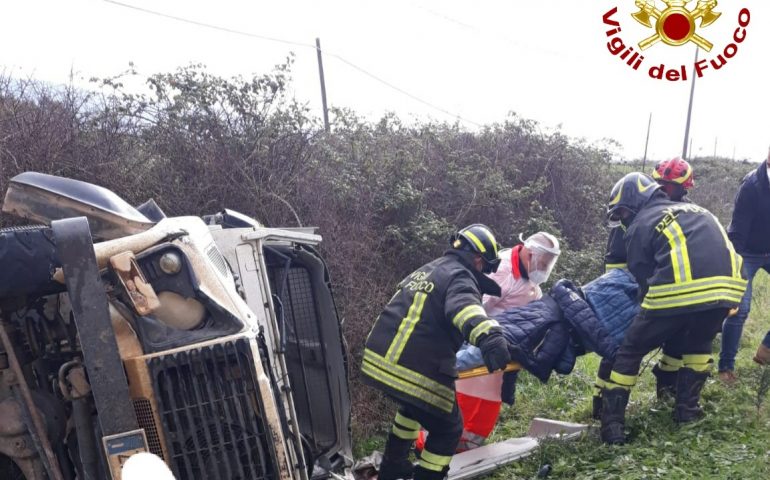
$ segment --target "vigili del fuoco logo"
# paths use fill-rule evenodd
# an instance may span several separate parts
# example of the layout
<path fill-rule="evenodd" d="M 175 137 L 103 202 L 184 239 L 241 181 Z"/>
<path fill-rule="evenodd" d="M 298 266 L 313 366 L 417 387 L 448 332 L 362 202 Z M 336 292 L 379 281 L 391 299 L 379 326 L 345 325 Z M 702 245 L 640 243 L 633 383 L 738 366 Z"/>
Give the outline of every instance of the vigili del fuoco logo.
<path fill-rule="evenodd" d="M 664 0 L 660 2 L 653 0 L 636 0 L 633 13 L 619 13 L 618 5 L 603 14 L 602 20 L 606 28 L 607 46 L 610 53 L 634 71 L 647 72 L 650 78 L 671 81 L 687 81 L 691 70 L 700 78 L 712 71 L 723 69 L 739 52 L 739 47 L 747 37 L 747 28 L 750 22 L 750 12 L 748 8 L 741 8 L 732 20 L 718 10 L 718 2 L 714 0 Z M 706 58 L 698 59 L 693 65 L 665 63 L 667 49 L 695 44 Z M 726 41 L 716 45 L 712 38 L 713 23 L 731 21 L 732 34 Z M 632 25 L 640 25 L 648 32 L 635 38 L 623 30 L 626 22 Z"/>

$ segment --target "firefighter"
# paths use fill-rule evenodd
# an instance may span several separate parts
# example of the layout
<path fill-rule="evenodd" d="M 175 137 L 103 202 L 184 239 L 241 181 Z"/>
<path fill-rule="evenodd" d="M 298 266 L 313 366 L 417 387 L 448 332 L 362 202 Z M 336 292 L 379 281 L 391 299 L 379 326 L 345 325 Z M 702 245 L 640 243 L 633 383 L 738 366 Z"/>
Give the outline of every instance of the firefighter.
<path fill-rule="evenodd" d="M 630 173 L 617 182 L 611 192 L 607 215 L 612 222 L 618 222 L 627 228 L 624 237 L 628 269 L 639 284 L 642 309 L 628 329 L 614 360 L 611 373 L 602 391 L 601 438 L 608 444 L 624 444 L 625 409 L 643 357 L 666 341 L 680 341 L 682 346 L 682 366 L 677 372 L 674 420 L 679 423 L 693 422 L 704 415 L 699 405 L 700 393 L 712 367 L 711 344 L 728 312 L 740 302 L 747 283 L 742 273 L 742 259 L 735 251 L 719 221 L 708 210 L 691 203 L 672 202 L 661 190 L 661 186 L 650 177 L 641 173 Z"/>
<path fill-rule="evenodd" d="M 678 156 L 671 159 L 659 162 L 654 168 L 651 174 L 669 199 L 676 202 L 690 202 L 686 197 L 689 190 L 694 187 L 694 177 L 693 170 L 689 163 Z M 651 371 L 656 376 L 656 394 L 658 399 L 662 401 L 669 400 L 675 396 L 676 374 L 682 363 L 680 342 L 675 339 L 664 344 L 661 358 Z M 623 237 L 625 233 L 625 228 L 622 224 L 611 229 L 605 259 L 605 271 L 615 268 L 626 268 L 626 255 Z M 611 359 L 602 359 L 596 381 L 593 402 L 593 418 L 598 420 L 601 416 L 601 390 L 609 377 L 612 363 Z"/>
<path fill-rule="evenodd" d="M 378 318 L 367 339 L 363 356 L 362 373 L 364 382 L 382 391 L 398 403 L 399 408 L 387 440 L 379 475 L 380 480 L 407 478 L 439 480 L 445 477 L 463 429 L 462 417 L 455 399 L 455 354 L 465 340 L 481 349 L 485 364 L 490 372 L 503 369 L 510 360 L 510 354 L 500 326 L 485 313 L 481 302 L 483 294 L 500 295 L 500 287 L 484 274 L 494 272 L 499 265 L 498 244 L 489 228 L 478 223 L 459 230 L 451 239 L 451 248 L 441 257 L 419 268 L 399 283 L 397 291 Z M 416 468 L 408 460 L 408 455 L 422 425 L 429 434 Z"/>
<path fill-rule="evenodd" d="M 547 281 L 561 252 L 558 239 L 547 232 L 538 232 L 525 239 L 520 235 L 521 243 L 513 247 L 500 252 L 500 268 L 488 276 L 502 288 L 500 297 L 484 295 L 482 302 L 488 316 L 495 317 L 509 309 L 525 305 L 542 297 L 541 284 Z M 456 385 L 457 399 L 464 421 L 464 427 L 457 451 L 461 452 L 482 446 L 492 432 L 497 422 L 503 401 L 512 405 L 518 372 L 510 372 L 459 380 Z"/>

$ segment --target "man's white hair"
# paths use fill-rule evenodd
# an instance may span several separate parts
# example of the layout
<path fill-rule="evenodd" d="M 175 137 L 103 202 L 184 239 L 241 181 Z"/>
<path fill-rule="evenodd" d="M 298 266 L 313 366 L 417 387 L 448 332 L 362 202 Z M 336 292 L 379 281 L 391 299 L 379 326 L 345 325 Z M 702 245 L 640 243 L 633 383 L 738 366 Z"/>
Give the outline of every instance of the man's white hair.
<path fill-rule="evenodd" d="M 154 454 L 145 452 L 141 452 L 133 455 L 126 461 L 122 468 L 122 480 L 176 480 L 173 474 L 163 460 Z"/>

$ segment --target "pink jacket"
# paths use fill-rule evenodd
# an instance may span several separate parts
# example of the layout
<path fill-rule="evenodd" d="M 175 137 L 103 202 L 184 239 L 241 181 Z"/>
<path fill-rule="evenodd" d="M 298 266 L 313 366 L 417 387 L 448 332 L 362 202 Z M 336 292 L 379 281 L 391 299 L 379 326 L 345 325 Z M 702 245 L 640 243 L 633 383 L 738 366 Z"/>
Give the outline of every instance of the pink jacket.
<path fill-rule="evenodd" d="M 499 254 L 501 261 L 497 271 L 488 275 L 501 286 L 501 297 L 496 297 L 484 295 L 483 300 L 483 306 L 488 316 L 494 316 L 508 309 L 525 305 L 542 297 L 542 292 L 539 286 L 522 277 L 519 266 L 519 253 L 523 245 L 518 245 L 514 248 L 501 250 Z"/>

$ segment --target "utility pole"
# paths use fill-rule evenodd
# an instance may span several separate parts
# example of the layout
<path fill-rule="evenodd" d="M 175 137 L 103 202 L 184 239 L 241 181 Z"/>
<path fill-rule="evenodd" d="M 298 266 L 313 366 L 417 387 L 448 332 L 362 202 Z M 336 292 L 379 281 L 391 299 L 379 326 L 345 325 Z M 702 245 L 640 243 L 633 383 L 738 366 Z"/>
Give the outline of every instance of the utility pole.
<path fill-rule="evenodd" d="M 716 159 L 717 153 L 718 137 L 715 137 L 714 150 L 713 158 Z"/>
<path fill-rule="evenodd" d="M 648 121 L 648 125 L 646 137 L 644 153 L 642 167 L 641 171 L 643 172 L 645 171 L 645 167 L 647 156 L 649 139 L 650 135 L 650 131 L 652 115 L 652 112 L 650 112 Z"/>
<path fill-rule="evenodd" d="M 692 151 L 693 138 L 691 136 L 689 143 L 689 149 L 687 150 L 688 154 L 689 155 Z"/>
<path fill-rule="evenodd" d="M 693 66 L 692 73 L 692 79 L 688 110 L 686 124 L 683 148 L 682 158 L 686 160 L 688 157 L 689 152 L 688 147 L 688 142 L 691 118 L 696 77 L 696 72 L 695 67 L 698 61 L 699 47 L 696 46 L 695 59 Z"/>
<path fill-rule="evenodd" d="M 320 42 L 320 38 L 316 38 L 316 44 L 318 64 L 320 80 L 322 103 L 323 112 L 324 126 L 326 133 L 330 132 L 326 94 L 325 83 L 324 70 L 323 72 L 322 54 Z"/>

